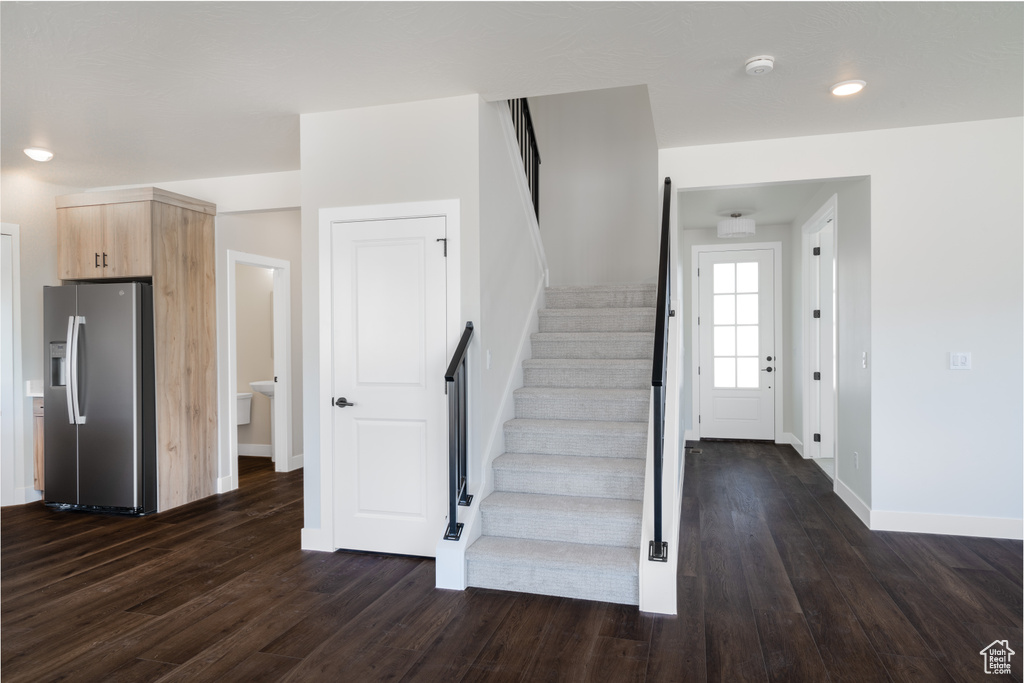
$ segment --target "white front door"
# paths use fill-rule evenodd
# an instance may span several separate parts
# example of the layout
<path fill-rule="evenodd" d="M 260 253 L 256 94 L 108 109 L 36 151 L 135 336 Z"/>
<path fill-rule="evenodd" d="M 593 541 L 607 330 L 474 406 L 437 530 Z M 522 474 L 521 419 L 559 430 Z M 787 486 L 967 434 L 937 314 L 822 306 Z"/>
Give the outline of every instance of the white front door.
<path fill-rule="evenodd" d="M 447 347 L 446 334 L 445 217 L 435 217 L 331 223 L 334 400 L 346 399 L 347 406 L 332 408 L 334 437 L 334 547 L 432 557 L 445 524 L 447 427 L 444 379 Z"/>
<path fill-rule="evenodd" d="M 701 437 L 775 440 L 775 399 L 776 359 L 774 343 L 774 253 L 769 248 L 745 251 L 701 252 L 698 259 L 699 329 L 699 387 L 700 397 L 699 428 Z"/>

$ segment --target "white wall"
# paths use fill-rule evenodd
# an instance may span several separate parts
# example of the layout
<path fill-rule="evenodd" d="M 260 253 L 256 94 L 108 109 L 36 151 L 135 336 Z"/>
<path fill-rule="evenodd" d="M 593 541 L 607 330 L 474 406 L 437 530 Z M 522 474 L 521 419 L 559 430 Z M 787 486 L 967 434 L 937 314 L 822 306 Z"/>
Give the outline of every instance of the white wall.
<path fill-rule="evenodd" d="M 462 252 L 461 257 L 461 321 L 480 319 L 479 98 L 475 95 L 301 116 L 301 203 L 302 211 L 304 404 L 317 406 L 321 388 L 319 361 L 320 318 L 319 311 L 319 209 L 324 208 L 454 199 L 460 200 Z M 320 416 L 317 410 L 304 411 L 305 454 L 305 530 L 315 536 L 321 524 L 320 463 Z M 470 392 L 479 395 L 481 374 L 479 336 L 470 350 Z M 482 435 L 470 432 L 470 447 L 479 453 Z"/>
<path fill-rule="evenodd" d="M 647 86 L 620 88 L 529 98 L 540 156 L 540 226 L 550 269 L 552 285 L 648 282 L 657 281 L 658 238 L 660 229 L 660 184 L 657 177 L 658 151 Z"/>
<path fill-rule="evenodd" d="M 956 528 L 962 533 L 1021 535 L 1024 386 L 1024 263 L 1024 162 L 1021 118 L 661 150 L 660 170 L 682 188 L 870 176 L 870 238 L 856 249 L 870 248 L 870 302 L 845 302 L 870 310 L 868 370 L 870 377 L 870 424 L 840 424 L 840 429 L 871 432 L 870 503 L 873 526 L 934 531 Z M 972 371 L 948 370 L 949 351 L 973 352 Z"/>
<path fill-rule="evenodd" d="M 216 239 L 217 261 L 221 268 L 226 268 L 228 250 L 236 251 L 286 260 L 290 263 L 291 331 L 292 453 L 296 456 L 304 453 L 304 441 L 301 427 L 303 418 L 303 373 L 302 304 L 301 217 L 298 209 L 221 214 L 216 217 Z M 244 342 L 246 333 L 242 323 L 242 295 L 240 290 L 236 301 L 239 343 Z M 226 312 L 218 311 L 218 334 L 227 334 Z M 258 394 L 253 397 L 253 407 L 263 404 L 269 415 L 269 399 Z M 241 439 L 241 431 L 239 443 L 269 443 L 269 441 L 248 441 Z M 239 373 L 239 392 L 246 385 Z M 222 457 L 228 458 L 222 439 Z M 229 471 L 225 461 L 220 471 Z M 239 272 L 245 267 L 239 266 Z"/>
<path fill-rule="evenodd" d="M 21 338 L 22 374 L 24 381 L 41 381 L 44 375 L 43 360 L 43 287 L 61 284 L 57 277 L 57 241 L 55 197 L 82 191 L 82 188 L 57 186 L 37 181 L 25 173 L 0 173 L 0 221 L 19 225 L 20 249 Z M 14 387 L 16 400 L 23 401 L 23 449 L 21 453 L 2 455 L 14 458 L 12 470 L 15 474 L 14 489 L 33 488 L 33 438 L 31 400 L 25 397 L 25 386 Z"/>

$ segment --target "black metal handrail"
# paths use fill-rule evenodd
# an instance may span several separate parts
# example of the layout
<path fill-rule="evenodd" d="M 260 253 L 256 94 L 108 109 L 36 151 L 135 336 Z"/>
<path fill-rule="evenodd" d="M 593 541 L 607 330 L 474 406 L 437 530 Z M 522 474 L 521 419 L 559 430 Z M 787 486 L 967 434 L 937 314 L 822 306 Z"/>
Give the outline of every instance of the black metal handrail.
<path fill-rule="evenodd" d="M 541 162 L 528 103 L 525 97 L 508 101 L 530 192 L 536 215 L 539 221 L 539 166 Z"/>
<path fill-rule="evenodd" d="M 449 448 L 449 522 L 443 539 L 458 541 L 462 532 L 463 524 L 457 522 L 457 506 L 469 506 L 474 496 L 466 494 L 467 482 L 467 457 L 468 453 L 466 408 L 467 404 L 467 355 L 474 328 L 472 322 L 468 322 L 445 374 L 445 387 L 448 398 Z"/>
<path fill-rule="evenodd" d="M 653 491 L 654 519 L 654 540 L 650 541 L 649 561 L 668 562 L 668 544 L 663 539 L 662 517 L 663 497 L 662 493 L 665 423 L 665 409 L 669 319 L 674 313 L 671 309 L 670 235 L 669 226 L 669 217 L 671 197 L 671 179 L 665 177 L 659 261 L 659 271 L 652 379 L 653 396 L 654 478 Z"/>

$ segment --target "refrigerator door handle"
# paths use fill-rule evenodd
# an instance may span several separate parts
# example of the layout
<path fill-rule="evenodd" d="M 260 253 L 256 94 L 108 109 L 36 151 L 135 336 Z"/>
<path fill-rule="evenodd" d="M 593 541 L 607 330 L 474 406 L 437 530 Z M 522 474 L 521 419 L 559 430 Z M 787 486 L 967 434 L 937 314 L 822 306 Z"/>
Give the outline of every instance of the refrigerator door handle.
<path fill-rule="evenodd" d="M 76 412 L 74 404 L 75 394 L 72 377 L 74 376 L 72 371 L 67 370 L 68 365 L 66 364 L 64 381 L 69 424 L 73 425 L 76 424 Z M 68 316 L 68 323 L 65 349 L 72 350 L 74 347 L 75 316 Z M 71 360 L 69 358 L 65 358 L 66 363 Z"/>
<path fill-rule="evenodd" d="M 82 316 L 74 316 L 70 324 L 73 330 L 70 347 L 70 367 L 69 372 L 70 376 L 66 384 L 69 388 L 72 400 L 68 405 L 73 405 L 72 424 L 86 424 L 86 416 L 80 413 L 80 395 L 78 383 L 79 336 L 81 328 L 86 322 L 86 318 Z"/>

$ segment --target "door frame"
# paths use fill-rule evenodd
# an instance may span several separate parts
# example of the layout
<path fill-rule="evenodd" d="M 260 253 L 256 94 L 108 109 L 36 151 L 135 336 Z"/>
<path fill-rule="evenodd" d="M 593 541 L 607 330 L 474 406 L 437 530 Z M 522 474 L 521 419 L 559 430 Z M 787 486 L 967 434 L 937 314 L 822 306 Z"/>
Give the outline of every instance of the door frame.
<path fill-rule="evenodd" d="M 774 441 L 778 443 L 785 442 L 782 438 L 783 428 L 785 362 L 779 350 L 783 348 L 782 289 L 782 242 L 776 242 L 744 242 L 729 244 L 710 244 L 692 245 L 691 252 L 690 288 L 691 292 L 691 344 L 694 351 L 691 355 L 691 410 L 692 438 L 698 441 L 701 437 L 701 426 L 699 421 L 700 403 L 700 386 L 698 371 L 700 360 L 700 350 L 698 316 L 700 311 L 698 269 L 700 253 L 757 250 L 771 250 L 773 254 L 773 313 L 775 357 L 775 389 L 774 412 L 775 432 Z"/>
<path fill-rule="evenodd" d="M 332 254 L 332 226 L 336 223 L 441 217 L 445 218 L 448 257 L 446 261 L 446 344 L 448 356 L 453 353 L 462 332 L 461 289 L 461 256 L 460 199 L 329 208 L 320 208 L 318 217 L 319 351 L 319 366 L 318 389 L 320 456 L 319 460 L 320 528 L 315 538 L 304 533 L 303 548 L 331 551 L 337 550 L 334 533 L 335 455 L 332 409 L 334 367 L 333 362 L 333 309 L 331 293 L 333 289 Z"/>
<path fill-rule="evenodd" d="M 820 406 L 812 405 L 813 384 L 811 364 L 811 352 L 813 320 L 810 303 L 815 293 L 813 289 L 822 285 L 811 274 L 811 238 L 832 223 L 832 254 L 823 253 L 822 257 L 831 256 L 833 263 L 833 277 L 836 277 L 838 229 L 837 204 L 837 195 L 833 194 L 801 228 L 801 261 L 802 269 L 801 314 L 803 338 L 802 366 L 805 370 L 803 374 L 803 451 L 801 455 L 806 458 L 814 458 L 816 453 L 820 453 L 820 447 L 814 448 L 812 423 L 816 423 Z M 837 364 L 838 354 L 829 354 L 833 369 L 832 384 L 828 389 L 821 387 L 822 404 L 831 403 L 832 419 L 831 443 L 834 456 L 838 461 L 838 404 L 837 395 L 838 381 Z M 822 320 L 820 324 L 829 324 L 832 329 L 833 348 L 837 350 L 838 297 L 834 297 L 830 320 Z M 826 435 L 822 433 L 823 443 Z"/>
<path fill-rule="evenodd" d="M 273 416 L 274 440 L 273 444 L 275 471 L 286 472 L 301 467 L 303 462 L 292 453 L 291 326 L 290 261 L 228 249 L 224 263 L 224 276 L 218 279 L 224 282 L 227 300 L 227 333 L 219 344 L 219 355 L 221 359 L 220 415 L 224 416 L 222 424 L 222 433 L 227 435 L 227 459 L 220 458 L 218 470 L 218 494 L 238 488 L 237 379 L 237 289 L 236 274 L 238 264 L 273 269 L 273 319 L 274 375 L 279 378 L 275 391 Z"/>

